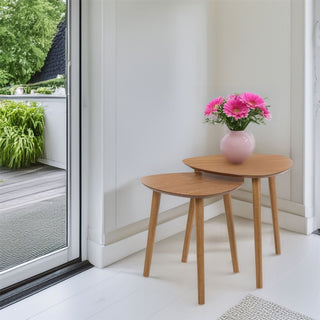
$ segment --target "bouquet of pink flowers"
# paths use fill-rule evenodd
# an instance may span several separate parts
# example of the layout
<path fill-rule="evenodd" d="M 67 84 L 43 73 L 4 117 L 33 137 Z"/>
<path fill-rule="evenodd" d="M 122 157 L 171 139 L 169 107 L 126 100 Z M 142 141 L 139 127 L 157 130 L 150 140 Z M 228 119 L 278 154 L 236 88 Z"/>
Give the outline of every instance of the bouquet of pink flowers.
<path fill-rule="evenodd" d="M 204 113 L 205 117 L 205 121 L 214 124 L 226 124 L 231 131 L 240 131 L 245 130 L 249 123 L 253 122 L 257 124 L 265 124 L 265 119 L 270 120 L 272 116 L 268 110 L 270 106 L 266 104 L 263 98 L 253 93 L 245 92 L 246 93 L 230 95 L 226 98 L 221 97 L 221 96 L 213 100 L 207 105 Z"/>

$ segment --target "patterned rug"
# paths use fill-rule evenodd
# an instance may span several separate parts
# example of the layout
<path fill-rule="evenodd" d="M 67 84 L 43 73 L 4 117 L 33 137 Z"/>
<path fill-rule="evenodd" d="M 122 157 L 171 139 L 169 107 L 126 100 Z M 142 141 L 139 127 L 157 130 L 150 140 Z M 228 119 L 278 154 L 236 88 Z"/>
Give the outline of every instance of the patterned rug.
<path fill-rule="evenodd" d="M 314 320 L 314 319 L 292 311 L 286 308 L 268 301 L 262 299 L 252 295 L 248 295 L 237 305 L 228 310 L 225 314 L 221 316 L 218 320 Z"/>

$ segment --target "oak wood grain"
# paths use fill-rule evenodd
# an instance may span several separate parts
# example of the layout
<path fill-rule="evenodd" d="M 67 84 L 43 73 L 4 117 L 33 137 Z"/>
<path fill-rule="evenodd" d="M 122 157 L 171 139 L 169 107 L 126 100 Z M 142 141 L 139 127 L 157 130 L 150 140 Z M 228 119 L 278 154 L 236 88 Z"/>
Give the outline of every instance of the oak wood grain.
<path fill-rule="evenodd" d="M 202 173 L 186 172 L 188 173 L 174 173 L 154 175 L 141 178 L 141 182 L 148 187 L 153 190 L 164 193 L 182 197 L 195 198 L 205 198 L 228 193 L 240 187 L 243 182 L 242 178 L 235 179 L 225 178 L 226 179 L 217 178 L 210 174 Z"/>
<path fill-rule="evenodd" d="M 192 230 L 193 224 L 195 207 L 194 202 L 195 204 L 195 199 L 191 197 L 189 205 L 189 209 L 187 221 L 186 228 L 184 243 L 182 257 L 181 261 L 185 263 L 187 262 L 188 255 L 190 244 Z"/>
<path fill-rule="evenodd" d="M 184 163 L 193 169 L 211 173 L 220 174 L 228 176 L 236 176 L 256 178 L 268 177 L 279 174 L 284 172 L 291 168 L 293 161 L 289 158 L 281 155 L 265 154 L 252 154 L 243 164 L 233 164 L 227 161 L 224 156 L 220 155 L 204 156 L 185 159 L 183 161 Z"/>
<path fill-rule="evenodd" d="M 277 197 L 276 194 L 276 178 L 273 176 L 268 178 L 269 182 L 269 188 L 271 204 L 272 215 L 273 227 L 274 235 L 275 251 L 277 255 L 281 254 L 280 237 L 279 227 L 278 216 Z"/>
<path fill-rule="evenodd" d="M 237 252 L 236 239 L 235 235 L 233 218 L 232 211 L 231 194 L 230 196 L 230 193 L 223 196 L 226 216 L 227 225 L 229 240 L 231 254 L 233 267 L 233 271 L 238 274 L 239 270 Z"/>
<path fill-rule="evenodd" d="M 195 200 L 196 214 L 196 235 L 197 257 L 197 264 L 198 286 L 198 304 L 203 305 L 205 302 L 205 286 L 204 263 L 204 202 L 202 198 L 198 198 Z"/>
<path fill-rule="evenodd" d="M 154 190 L 152 200 L 150 217 L 149 224 L 148 237 L 146 251 L 144 268 L 144 272 L 143 273 L 144 277 L 149 277 L 151 263 L 153 250 L 155 236 L 157 221 L 159 209 L 161 194 L 162 193 L 156 192 Z"/>
<path fill-rule="evenodd" d="M 253 203 L 254 223 L 254 229 L 255 249 L 255 253 L 256 275 L 256 287 L 261 289 L 263 285 L 262 266 L 262 246 L 261 223 L 261 185 L 260 178 L 252 178 L 253 199 Z"/>

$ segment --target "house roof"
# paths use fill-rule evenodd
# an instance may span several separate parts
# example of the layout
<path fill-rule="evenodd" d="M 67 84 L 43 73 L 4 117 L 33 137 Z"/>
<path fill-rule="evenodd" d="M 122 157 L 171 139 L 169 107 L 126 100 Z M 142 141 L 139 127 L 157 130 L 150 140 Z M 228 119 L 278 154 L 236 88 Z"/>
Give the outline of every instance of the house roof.
<path fill-rule="evenodd" d="M 47 80 L 56 78 L 58 74 L 59 75 L 65 75 L 65 67 L 66 63 L 65 54 L 65 43 L 66 39 L 65 35 L 66 31 L 66 22 L 64 19 L 59 25 L 57 29 L 57 33 L 56 33 L 52 42 L 51 47 L 49 51 L 43 66 L 41 70 L 33 75 L 28 83 L 33 83 Z"/>

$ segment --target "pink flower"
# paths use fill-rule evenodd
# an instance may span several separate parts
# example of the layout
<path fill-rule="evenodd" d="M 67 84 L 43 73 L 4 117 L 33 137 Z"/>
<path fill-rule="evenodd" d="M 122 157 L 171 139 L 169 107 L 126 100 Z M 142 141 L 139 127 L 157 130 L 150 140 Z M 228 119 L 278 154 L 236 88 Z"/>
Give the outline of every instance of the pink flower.
<path fill-rule="evenodd" d="M 263 116 L 268 120 L 271 120 L 271 114 L 269 110 L 265 107 L 264 108 L 260 108 Z"/>
<path fill-rule="evenodd" d="M 250 109 L 247 104 L 242 101 L 239 97 L 240 96 L 230 96 L 229 99 L 224 106 L 223 112 L 229 117 L 233 117 L 238 120 L 239 119 L 245 117 L 247 117 L 250 110 Z"/>
<path fill-rule="evenodd" d="M 223 102 L 224 100 L 223 98 L 219 96 L 219 97 L 211 101 L 206 107 L 204 114 L 205 116 L 209 116 L 213 113 L 217 111 L 219 107 Z"/>
<path fill-rule="evenodd" d="M 253 109 L 256 108 L 261 108 L 259 109 L 265 108 L 265 102 L 260 96 L 253 93 L 247 92 L 246 92 L 241 95 L 241 100 L 242 98 L 243 102 L 247 104 L 249 108 Z"/>

